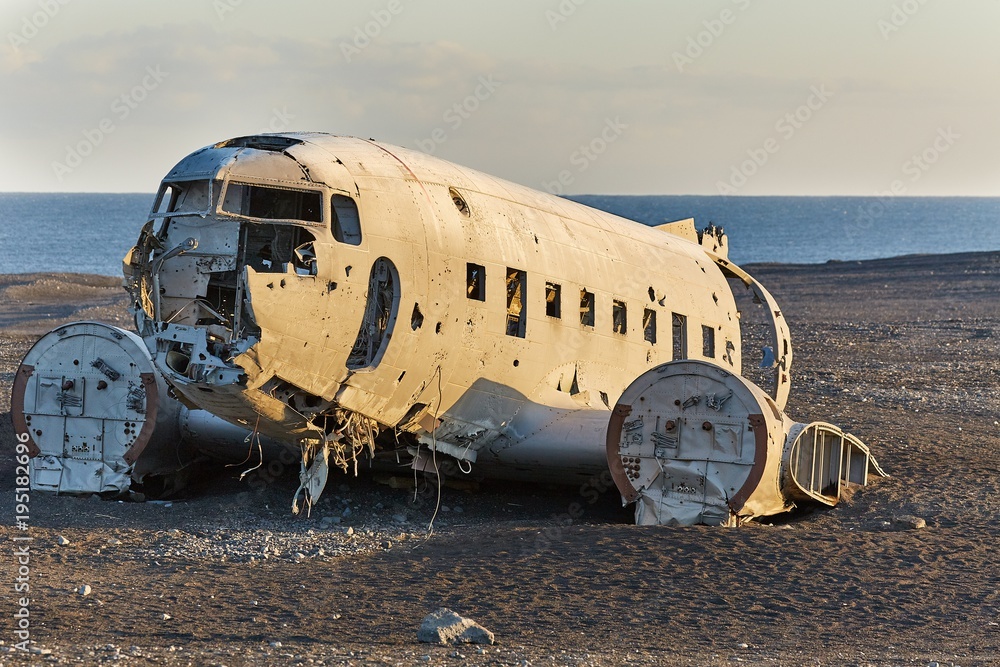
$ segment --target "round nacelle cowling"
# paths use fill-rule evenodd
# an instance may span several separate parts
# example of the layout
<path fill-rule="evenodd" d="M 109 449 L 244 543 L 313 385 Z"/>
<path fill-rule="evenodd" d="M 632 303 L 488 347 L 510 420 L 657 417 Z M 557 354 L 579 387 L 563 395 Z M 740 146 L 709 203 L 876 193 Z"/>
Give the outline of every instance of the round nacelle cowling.
<path fill-rule="evenodd" d="M 711 363 L 685 360 L 666 363 L 643 373 L 626 389 L 612 413 L 607 435 L 607 456 L 611 472 L 625 503 L 636 502 L 636 523 L 642 525 L 737 525 L 744 521 L 790 510 L 797 500 L 811 500 L 834 506 L 843 488 L 851 484 L 866 484 L 869 473 L 885 476 L 861 441 L 824 422 L 799 424 L 787 417 L 764 391 L 746 379 Z"/>
<path fill-rule="evenodd" d="M 39 339 L 23 359 L 13 384 L 11 402 L 12 420 L 19 436 L 26 433 L 32 457 L 31 485 L 34 489 L 65 493 L 123 492 L 128 489 L 141 455 L 143 464 L 155 464 L 155 458 L 148 455 L 151 443 L 166 443 L 176 467 L 177 415 L 181 405 L 169 397 L 165 383 L 156 371 L 146 346 L 137 335 L 107 324 L 85 321 L 60 326 Z"/>
<path fill-rule="evenodd" d="M 699 361 L 675 361 L 656 367 L 639 376 L 625 391 L 614 409 L 607 435 L 607 455 L 612 474 L 625 502 L 637 502 L 636 524 L 732 525 L 755 516 L 780 512 L 788 508 L 779 485 L 779 472 L 785 440 L 787 418 L 761 389 L 740 376 L 712 364 Z"/>

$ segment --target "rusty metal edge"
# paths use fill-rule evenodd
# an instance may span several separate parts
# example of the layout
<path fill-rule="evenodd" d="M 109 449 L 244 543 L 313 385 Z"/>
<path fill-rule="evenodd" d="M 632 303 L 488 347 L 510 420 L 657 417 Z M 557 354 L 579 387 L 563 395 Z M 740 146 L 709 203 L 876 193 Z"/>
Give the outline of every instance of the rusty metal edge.
<path fill-rule="evenodd" d="M 40 449 L 34 441 L 28 428 L 24 413 L 24 397 L 28 381 L 35 371 L 33 366 L 22 364 L 15 375 L 11 396 L 11 420 L 17 435 L 22 433 L 27 434 L 29 455 L 33 458 L 41 454 Z"/>
<path fill-rule="evenodd" d="M 606 448 L 608 465 L 613 479 L 623 498 L 629 503 L 634 502 L 640 495 L 626 475 L 620 453 L 620 446 L 621 430 L 625 420 L 630 414 L 632 410 L 631 406 L 620 404 L 616 404 L 609 421 L 606 439 Z"/>
<path fill-rule="evenodd" d="M 753 465 L 743 485 L 729 501 L 730 508 L 734 513 L 738 513 L 750 496 L 758 487 L 767 463 L 768 453 L 768 442 L 767 423 L 763 414 L 750 414 L 748 418 L 755 436 L 755 455 Z"/>
<path fill-rule="evenodd" d="M 134 464 L 151 439 L 156 426 L 159 404 L 159 391 L 157 386 L 155 373 L 141 373 L 140 376 L 146 389 L 146 418 L 136 440 L 124 454 L 123 459 L 130 464 Z"/>

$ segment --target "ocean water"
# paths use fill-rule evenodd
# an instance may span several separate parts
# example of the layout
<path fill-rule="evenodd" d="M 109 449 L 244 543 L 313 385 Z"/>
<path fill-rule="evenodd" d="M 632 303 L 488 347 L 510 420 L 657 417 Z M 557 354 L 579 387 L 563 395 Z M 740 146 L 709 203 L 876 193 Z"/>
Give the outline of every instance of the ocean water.
<path fill-rule="evenodd" d="M 1000 198 L 748 197 L 701 196 L 629 196 L 583 195 L 571 199 L 650 225 L 692 217 L 700 229 L 710 223 L 724 227 L 730 238 L 730 259 L 739 264 L 763 262 L 802 263 L 879 258 L 918 253 L 944 253 L 1000 250 Z M 120 276 L 122 258 L 135 241 L 152 204 L 153 194 L 0 193 L 0 273 L 75 272 Z"/>

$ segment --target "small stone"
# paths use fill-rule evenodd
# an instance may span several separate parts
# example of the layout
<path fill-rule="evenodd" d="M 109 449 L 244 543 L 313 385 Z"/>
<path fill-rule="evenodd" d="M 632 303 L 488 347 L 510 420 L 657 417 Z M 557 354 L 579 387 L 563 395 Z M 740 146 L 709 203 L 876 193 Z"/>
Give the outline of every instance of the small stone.
<path fill-rule="evenodd" d="M 904 515 L 902 516 L 894 517 L 892 523 L 901 528 L 908 529 L 921 529 L 926 528 L 927 524 L 925 519 L 910 515 Z"/>
<path fill-rule="evenodd" d="M 272 648 L 281 648 L 283 644 L 279 641 L 273 641 L 268 644 Z"/>
<path fill-rule="evenodd" d="M 461 506 L 457 506 L 453 508 L 453 511 L 456 513 L 463 513 L 464 511 L 462 507 Z"/>
<path fill-rule="evenodd" d="M 110 546 L 118 546 L 122 544 L 121 540 L 120 540 L 116 538 L 112 538 L 108 540 L 107 544 Z"/>
<path fill-rule="evenodd" d="M 407 520 L 405 515 L 401 514 L 395 514 L 391 517 L 394 522 L 402 524 L 402 523 L 406 523 Z"/>
<path fill-rule="evenodd" d="M 461 643 L 484 644 L 495 644 L 494 634 L 480 625 L 469 619 L 465 618 L 450 610 L 442 607 L 426 617 L 419 628 L 417 636 L 418 641 L 445 645 Z"/>
<path fill-rule="evenodd" d="M 353 527 L 349 527 L 345 530 L 345 534 L 348 536 L 352 536 L 354 535 L 354 531 Z"/>
<path fill-rule="evenodd" d="M 166 613 L 162 613 L 160 617 L 163 621 L 171 620 L 172 616 Z"/>
<path fill-rule="evenodd" d="M 738 646 L 738 648 L 743 649 L 748 649 L 749 647 L 750 646 L 746 643 L 740 643 Z"/>
<path fill-rule="evenodd" d="M 86 596 L 91 594 L 92 590 L 91 586 L 85 584 L 78 587 L 77 593 L 82 596 Z"/>
<path fill-rule="evenodd" d="M 59 546 L 67 546 L 71 544 L 70 540 L 61 535 L 57 536 L 56 541 Z"/>
<path fill-rule="evenodd" d="M 387 549 L 387 550 L 391 548 L 393 544 L 390 540 L 385 540 L 381 542 L 381 546 L 383 549 Z"/>

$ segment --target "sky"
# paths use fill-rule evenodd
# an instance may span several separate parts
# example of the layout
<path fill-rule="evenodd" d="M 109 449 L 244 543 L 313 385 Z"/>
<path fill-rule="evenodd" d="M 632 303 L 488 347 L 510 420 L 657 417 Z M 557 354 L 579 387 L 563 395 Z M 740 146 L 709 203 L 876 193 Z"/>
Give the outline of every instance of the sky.
<path fill-rule="evenodd" d="M 256 132 L 308 130 L 358 136 L 416 149 L 529 186 L 557 193 L 795 195 L 1000 196 L 1000 0 L 385 0 L 360 1 L 170 0 L 4 0 L 0 5 L 0 191 L 152 192 L 174 163 L 204 145 Z"/>

